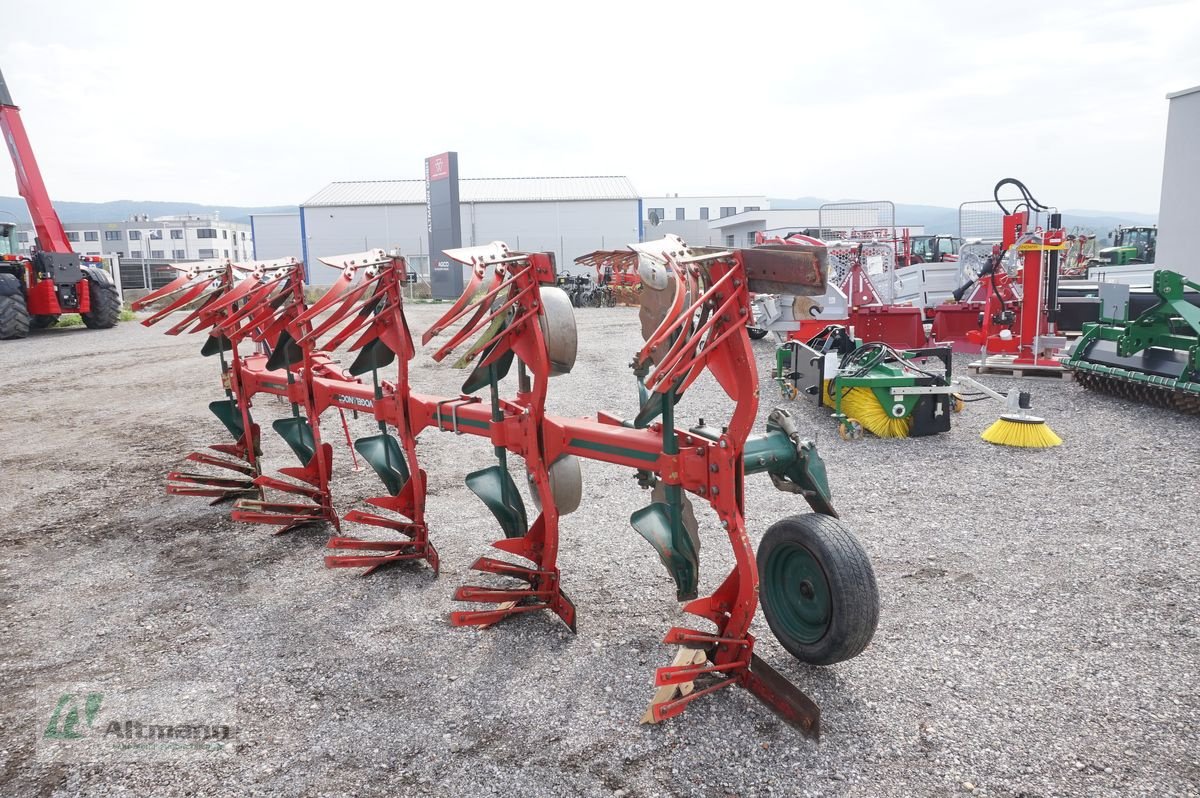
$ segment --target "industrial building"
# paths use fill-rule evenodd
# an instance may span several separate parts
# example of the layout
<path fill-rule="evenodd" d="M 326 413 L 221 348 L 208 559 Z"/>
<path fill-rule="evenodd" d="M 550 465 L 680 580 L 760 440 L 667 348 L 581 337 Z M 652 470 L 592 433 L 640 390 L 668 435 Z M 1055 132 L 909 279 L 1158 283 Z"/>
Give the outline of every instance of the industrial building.
<path fill-rule="evenodd" d="M 646 238 L 655 238 L 670 234 L 678 235 L 690 244 L 697 246 L 711 245 L 716 246 L 727 246 L 722 234 L 711 226 L 712 222 L 748 212 L 755 212 L 768 209 L 770 204 L 766 195 L 718 195 L 684 196 L 672 194 L 667 196 L 643 197 L 644 230 Z"/>
<path fill-rule="evenodd" d="M 1191 240 L 1196 220 L 1200 214 L 1200 149 L 1195 145 L 1200 138 L 1200 85 L 1185 90 L 1168 94 L 1169 108 L 1155 262 L 1159 267 L 1179 272 L 1194 280 L 1200 280 L 1200 261 L 1194 255 Z"/>
<path fill-rule="evenodd" d="M 886 208 L 861 207 L 826 211 L 823 219 L 821 209 L 750 209 L 707 222 L 710 232 L 710 244 L 729 247 L 754 247 L 758 236 L 785 236 L 790 233 L 822 229 L 839 231 L 855 237 L 856 231 L 878 231 L 879 238 L 890 238 L 896 235 L 924 235 L 924 227 L 920 225 L 896 226 Z"/>
<path fill-rule="evenodd" d="M 459 180 L 462 244 L 466 246 L 502 240 L 517 250 L 554 252 L 561 270 L 570 270 L 574 258 L 597 249 L 622 247 L 641 238 L 643 223 L 642 201 L 630 181 L 623 176 L 592 176 L 584 177 L 466 178 Z M 379 247 L 400 249 L 414 268 L 428 279 L 428 225 L 424 179 L 333 182 L 302 203 L 297 217 L 300 253 L 281 251 L 292 221 L 286 218 L 253 217 L 256 235 L 270 234 L 255 254 L 260 258 L 299 253 L 307 265 L 310 284 L 330 284 L 337 273 L 319 263 L 318 257 Z"/>
<path fill-rule="evenodd" d="M 250 225 L 220 220 L 218 216 L 190 215 L 155 217 L 140 215 L 123 221 L 105 222 L 69 222 L 64 224 L 68 240 L 77 252 L 86 255 L 117 256 L 122 259 L 169 261 L 216 259 L 246 260 L 253 257 L 253 239 Z M 24 252 L 29 252 L 35 234 L 31 224 L 18 225 L 18 244 Z"/>

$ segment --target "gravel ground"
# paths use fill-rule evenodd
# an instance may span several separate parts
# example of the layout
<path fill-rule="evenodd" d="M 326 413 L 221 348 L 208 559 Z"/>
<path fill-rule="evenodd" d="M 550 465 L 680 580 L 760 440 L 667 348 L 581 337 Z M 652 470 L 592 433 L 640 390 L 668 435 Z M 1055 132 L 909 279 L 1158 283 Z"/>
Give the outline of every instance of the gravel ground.
<path fill-rule="evenodd" d="M 163 494 L 164 475 L 190 451 L 225 438 L 204 405 L 220 396 L 215 363 L 196 354 L 200 342 L 125 323 L 113 331 L 60 330 L 0 344 L 0 397 L 10 409 L 0 429 L 0 689 L 0 795 L 101 794 L 748 795 L 1196 795 L 1200 789 L 1198 631 L 1200 420 L 1086 393 L 1070 381 L 1032 380 L 1035 404 L 1066 443 L 1047 452 L 993 447 L 977 438 L 999 411 L 994 403 L 969 404 L 951 433 L 922 440 L 840 442 L 824 410 L 797 404 L 799 420 L 818 436 L 840 511 L 870 552 L 879 582 L 883 615 L 873 644 L 854 661 L 821 670 L 798 665 L 776 643 L 759 615 L 759 653 L 822 706 L 824 735 L 818 746 L 801 739 L 743 690 L 720 691 L 660 728 L 636 723 L 651 693 L 653 669 L 671 658 L 660 636 L 682 618 L 669 577 L 627 519 L 647 499 L 624 469 L 585 462 L 585 506 L 563 523 L 563 583 L 580 610 L 577 636 L 548 615 L 520 618 L 486 631 L 454 629 L 446 621 L 454 588 L 475 579 L 467 567 L 499 534 L 492 519 L 462 484 L 464 474 L 491 462 L 480 439 L 426 432 L 421 447 L 431 483 L 427 516 L 444 565 L 439 580 L 417 565 L 365 577 L 322 568 L 323 530 L 280 536 L 229 521 L 226 509 Z M 80 746 L 43 738 L 57 695 L 74 689 L 186 705 L 200 692 L 236 725 L 236 743 L 201 757 L 112 755 L 93 762 Z M 581 351 L 576 371 L 552 384 L 551 412 L 584 416 L 601 409 L 632 415 L 635 395 L 626 364 L 639 342 L 635 310 L 579 311 Z M 756 476 L 746 488 L 750 534 L 756 540 L 771 522 L 808 508 Z M 709 510 L 698 507 L 703 545 L 702 590 L 713 587 L 732 560 Z M 343 511 L 380 490 L 370 471 L 353 472 L 342 442 L 334 490 Z M 712 381 L 697 383 L 679 410 L 680 423 L 720 419 L 728 408 Z M 421 391 L 455 393 L 463 376 L 419 353 L 412 378 Z M 424 329 L 446 306 L 415 305 L 408 310 L 413 329 Z M 292 464 L 284 443 L 267 437 L 268 466 Z M 762 375 L 769 373 L 772 345 L 755 342 Z M 778 399 L 765 381 L 759 426 Z M 259 407 L 261 423 L 287 409 L 267 399 Z M 353 433 L 369 434 L 372 426 L 358 418 Z"/>

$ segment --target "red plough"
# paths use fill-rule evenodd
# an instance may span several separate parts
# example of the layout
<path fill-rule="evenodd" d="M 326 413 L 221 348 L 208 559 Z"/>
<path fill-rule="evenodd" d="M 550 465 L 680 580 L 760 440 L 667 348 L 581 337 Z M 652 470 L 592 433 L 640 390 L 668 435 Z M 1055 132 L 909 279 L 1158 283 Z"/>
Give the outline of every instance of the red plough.
<path fill-rule="evenodd" d="M 400 298 L 407 271 L 403 259 L 376 251 L 322 261 L 343 270 L 338 283 L 319 302 L 305 308 L 299 268 L 246 271 L 232 266 L 193 297 L 197 273 L 172 288 L 207 309 L 186 325 L 213 331 L 206 349 L 232 354 L 225 372 L 231 410 L 216 414 L 237 415 L 251 431 L 250 400 L 255 393 L 275 393 L 291 401 L 294 415 L 273 425 L 304 464 L 281 472 L 294 482 L 257 475 L 256 437 L 243 442 L 245 464 L 225 484 L 199 483 L 212 490 L 282 490 L 302 495 L 309 504 L 287 504 L 242 498 L 234 517 L 287 527 L 319 521 L 338 525 L 329 492 L 331 447 L 319 440 L 319 417 L 329 408 L 371 411 L 380 431 L 353 444 L 385 484 L 386 495 L 367 500 L 373 510 L 351 510 L 342 521 L 387 530 L 393 541 L 334 536 L 328 546 L 349 552 L 326 557 L 329 567 L 361 567 L 370 572 L 388 563 L 422 559 L 439 568 L 425 520 L 426 477 L 416 458 L 416 437 L 427 427 L 489 439 L 496 462 L 467 475 L 466 483 L 495 517 L 503 536 L 492 546 L 511 559 L 479 557 L 471 568 L 507 582 L 459 587 L 455 601 L 491 606 L 452 612 L 452 624 L 488 626 L 515 615 L 550 610 L 574 631 L 577 609 L 564 592 L 558 557 L 562 520 L 582 505 L 581 457 L 630 467 L 651 501 L 631 516 L 631 526 L 651 544 L 674 581 L 685 611 L 712 628 L 672 627 L 663 642 L 679 648 L 672 664 L 658 669 L 646 722 L 658 722 L 682 713 L 694 699 L 740 684 L 800 731 L 816 737 L 820 713 L 810 700 L 757 656 L 750 628 L 761 595 L 768 624 L 783 647 L 803 662 L 827 665 L 855 656 L 867 646 L 877 622 L 878 599 L 868 558 L 833 509 L 823 463 L 784 409 L 771 412 L 765 433 L 750 434 L 758 410 L 758 380 L 746 326 L 750 318 L 749 292 L 778 292 L 823 278 L 822 254 L 807 246 L 751 250 L 696 249 L 670 237 L 634 246 L 643 280 L 641 319 L 645 344 L 633 360 L 639 403 L 632 419 L 599 412 L 594 420 L 554 417 L 544 411 L 551 377 L 569 373 L 575 363 L 576 333 L 570 300 L 556 287 L 552 255 L 513 252 L 500 242 L 445 253 L 472 270 L 464 296 L 423 336 L 423 344 L 446 334 L 433 358 L 441 362 L 461 349 L 456 366 L 470 369 L 458 397 L 412 393 L 407 365 L 415 350 Z M 766 471 L 777 488 L 799 495 L 815 512 L 787 517 L 769 527 L 756 554 L 746 529 L 744 479 Z M 710 503 L 733 550 L 734 565 L 710 595 L 700 595 L 700 541 L 689 495 Z M 734 405 L 726 424 L 676 427 L 677 404 L 704 371 L 710 373 Z M 537 515 L 531 524 L 508 457 L 523 458 Z M 335 366 L 330 354 L 344 344 L 357 355 L 347 373 Z M 236 345 L 248 337 L 270 351 L 239 356 Z M 397 362 L 396 382 L 380 380 L 379 371 Z"/>

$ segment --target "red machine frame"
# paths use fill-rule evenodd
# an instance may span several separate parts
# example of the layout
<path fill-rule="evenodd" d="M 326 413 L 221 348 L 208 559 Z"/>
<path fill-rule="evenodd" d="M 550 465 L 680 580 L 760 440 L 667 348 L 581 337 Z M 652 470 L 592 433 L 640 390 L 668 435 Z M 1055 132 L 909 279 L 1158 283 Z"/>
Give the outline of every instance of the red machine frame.
<path fill-rule="evenodd" d="M 758 406 L 758 375 L 747 333 L 750 284 L 779 287 L 784 274 L 800 269 L 806 282 L 824 280 L 822 262 L 809 252 L 696 250 L 666 247 L 657 252 L 674 278 L 669 308 L 635 359 L 644 387 L 642 410 L 632 424 L 603 411 L 593 420 L 546 415 L 547 385 L 556 368 L 543 324 L 546 288 L 555 282 L 552 255 L 509 252 L 501 243 L 446 253 L 471 267 L 472 277 L 459 300 L 425 333 L 422 343 L 457 327 L 432 357 L 440 361 L 478 334 L 457 365 L 478 361 L 467 384 L 492 386 L 491 405 L 467 393 L 449 398 L 411 392 L 407 364 L 416 351 L 403 313 L 404 258 L 377 250 L 322 261 L 343 271 L 334 288 L 310 307 L 305 307 L 301 265 L 291 260 L 189 272 L 138 303 L 139 308 L 161 301 L 168 303 L 143 323 L 150 325 L 195 302 L 199 305 L 167 333 L 207 332 L 206 354 L 220 354 L 227 399 L 211 406 L 236 440 L 210 447 L 226 457 L 194 452 L 188 460 L 236 472 L 232 478 L 172 471 L 168 492 L 235 500 L 234 519 L 288 529 L 322 521 L 339 528 L 329 488 L 331 448 L 319 438 L 320 417 L 328 408 L 371 411 L 382 432 L 371 448 L 355 445 L 389 486 L 389 495 L 367 501 L 403 519 L 352 509 L 342 520 L 399 531 L 401 541 L 367 541 L 336 535 L 328 546 L 357 552 L 327 556 L 327 566 L 375 568 L 397 560 L 426 559 L 436 571 L 439 563 L 424 520 L 426 481 L 417 459 L 416 438 L 427 427 L 488 438 L 502 462 L 507 453 L 524 458 L 542 512 L 524 533 L 498 540 L 494 548 L 532 563 L 527 566 L 481 556 L 472 569 L 522 581 L 523 587 L 462 586 L 454 600 L 496 605 L 451 613 L 452 624 L 489 626 L 514 615 L 549 609 L 574 631 L 576 609 L 562 589 L 558 562 L 560 513 L 549 469 L 567 455 L 623 465 L 663 484 L 668 495 L 694 494 L 709 502 L 727 533 L 736 564 L 711 596 L 696 596 L 694 580 L 677 580 L 685 611 L 715 624 L 712 632 L 675 626 L 663 642 L 681 647 L 674 663 L 656 671 L 657 692 L 644 720 L 658 722 L 679 714 L 695 699 L 734 684 L 745 687 L 800 731 L 816 737 L 820 710 L 802 693 L 755 655 L 750 625 L 758 604 L 758 570 L 746 527 L 744 487 L 748 441 Z M 755 441 L 757 471 L 770 470 L 777 487 L 802 494 L 816 511 L 836 517 L 826 491 L 783 469 L 816 460 L 815 450 L 786 424 Z M 251 417 L 252 398 L 259 393 L 280 396 L 292 403 L 294 418 L 275 421 L 275 427 L 301 458 L 302 467 L 282 469 L 285 480 L 261 474 L 259 429 Z M 680 395 L 707 370 L 735 403 L 729 422 L 716 434 L 675 428 L 673 408 Z M 347 373 L 335 366 L 327 354 L 353 338 L 348 348 L 359 355 Z M 515 396 L 500 397 L 498 381 L 516 360 L 519 380 Z M 265 501 L 267 489 L 305 496 L 310 503 Z M 378 370 L 397 360 L 396 382 L 378 380 Z M 391 429 L 398 435 L 403 464 L 394 455 Z M 259 352 L 238 353 L 242 342 L 256 342 Z M 369 370 L 372 386 L 358 379 Z M 694 690 L 701 677 L 712 682 Z"/>

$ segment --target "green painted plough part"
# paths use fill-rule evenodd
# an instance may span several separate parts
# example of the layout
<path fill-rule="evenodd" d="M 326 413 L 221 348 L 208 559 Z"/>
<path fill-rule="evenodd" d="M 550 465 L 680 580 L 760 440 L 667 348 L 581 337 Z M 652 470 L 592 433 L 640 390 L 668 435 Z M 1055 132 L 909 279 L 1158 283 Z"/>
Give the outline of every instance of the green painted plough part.
<path fill-rule="evenodd" d="M 1200 308 L 1186 297 L 1186 290 L 1200 291 L 1200 285 L 1170 271 L 1160 270 L 1154 273 L 1152 289 L 1160 301 L 1133 320 L 1128 320 L 1128 287 L 1102 285 L 1102 313 L 1099 323 L 1085 324 L 1083 333 L 1065 363 L 1082 387 L 1191 414 L 1200 414 Z"/>

